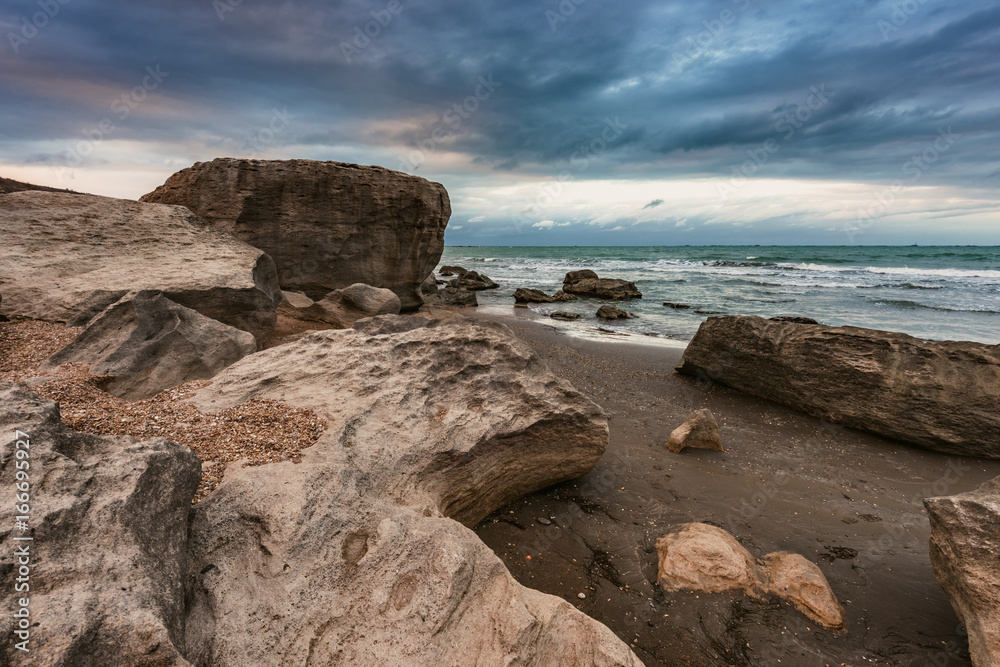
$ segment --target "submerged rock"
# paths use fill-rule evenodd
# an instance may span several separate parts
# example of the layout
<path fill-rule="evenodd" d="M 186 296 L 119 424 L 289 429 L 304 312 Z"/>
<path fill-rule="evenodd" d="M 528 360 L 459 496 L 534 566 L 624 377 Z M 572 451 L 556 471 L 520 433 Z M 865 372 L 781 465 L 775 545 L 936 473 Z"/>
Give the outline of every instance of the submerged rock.
<path fill-rule="evenodd" d="M 923 340 L 904 334 L 867 329 L 769 321 L 759 317 L 728 316 L 707 319 L 686 348 L 678 372 L 704 378 L 784 404 L 817 417 L 930 449 L 969 456 L 1000 458 L 1000 410 L 1000 346 L 977 343 Z"/>
<path fill-rule="evenodd" d="M 720 451 L 724 451 L 720 438 L 720 433 L 718 425 L 711 411 L 707 409 L 700 409 L 691 413 L 685 422 L 670 434 L 667 444 L 668 451 L 678 453 L 688 447 Z"/>
<path fill-rule="evenodd" d="M 924 505 L 931 521 L 930 558 L 936 578 L 949 597 L 968 634 L 972 663 L 977 667 L 992 667 L 1000 665 L 1000 525 L 1000 476 L 982 485 L 974 491 L 951 496 L 924 499 Z"/>
<path fill-rule="evenodd" d="M 495 554 L 468 528 L 509 500 L 592 470 L 608 442 L 607 422 L 600 408 L 547 371 L 531 350 L 502 326 L 456 319 L 434 322 L 397 333 L 401 318 L 373 318 L 361 330 L 323 331 L 255 355 L 253 363 L 236 363 L 193 399 L 201 408 L 218 410 L 250 398 L 273 398 L 318 412 L 330 425 L 321 440 L 304 452 L 301 464 L 283 463 L 261 468 L 230 468 L 217 492 L 196 506 L 191 526 L 190 611 L 187 637 L 188 657 L 194 664 L 230 665 L 303 663 L 376 665 L 511 664 L 641 665 L 610 631 L 563 600 L 517 585 Z"/>
<path fill-rule="evenodd" d="M 633 282 L 617 279 L 601 279 L 593 270 L 582 270 L 567 273 L 564 279 L 563 291 L 569 294 L 617 300 L 637 298 L 641 298 L 642 294 L 638 290 Z"/>
<path fill-rule="evenodd" d="M 819 567 L 798 554 L 779 552 L 769 554 L 760 562 L 730 534 L 721 528 L 701 523 L 688 523 L 679 526 L 657 540 L 658 566 L 658 584 L 666 591 L 691 590 L 712 593 L 739 591 L 756 598 L 769 593 L 792 603 L 800 612 L 829 630 L 836 632 L 843 630 L 846 624 L 845 613 Z"/>
<path fill-rule="evenodd" d="M 103 388 L 113 395 L 132 400 L 148 398 L 168 388 L 193 380 L 210 378 L 226 367 L 258 349 L 253 335 L 208 318 L 193 310 L 172 302 L 158 292 L 145 291 L 130 293 L 95 317 L 73 341 L 50 357 L 45 368 L 70 363 L 88 363 L 91 374 L 115 376 Z"/>
<path fill-rule="evenodd" d="M 569 321 L 577 320 L 582 317 L 580 314 L 566 311 L 557 311 L 550 314 L 549 317 L 553 319 Z"/>
<path fill-rule="evenodd" d="M 603 305 L 597 310 L 596 315 L 599 318 L 607 320 L 626 319 L 636 318 L 636 316 L 629 312 L 611 305 Z"/>
<path fill-rule="evenodd" d="M 357 283 L 392 289 L 406 310 L 418 308 L 421 303 L 419 287 L 436 265 L 444 248 L 444 231 L 451 213 L 448 194 L 442 185 L 400 172 L 372 166 L 305 160 L 252 160 L 221 158 L 208 162 L 198 163 L 173 175 L 161 186 L 141 200 L 186 206 L 216 227 L 269 254 L 275 261 L 281 288 L 306 292 L 311 298 Z"/>
<path fill-rule="evenodd" d="M 275 306 L 281 299 L 273 261 L 261 251 L 206 226 L 205 222 L 183 207 L 149 204 L 98 196 L 36 191 L 0 195 L 0 238 L 17 240 L 13 243 L 0 243 L 0 279 L 4 292 L 4 311 L 6 315 L 82 325 L 132 290 L 159 290 L 170 300 L 223 323 L 254 334 L 260 343 L 274 329 L 276 318 Z"/>
<path fill-rule="evenodd" d="M 129 437 L 104 437 L 77 433 L 61 423 L 58 404 L 0 381 L 0 433 L 4 433 L 0 457 L 0 486 L 14 490 L 16 472 L 27 472 L 30 482 L 30 533 L 16 528 L 14 502 L 0 503 L 0 570 L 3 574 L 2 603 L 6 611 L 0 624 L 0 663 L 19 664 L 25 654 L 18 649 L 14 614 L 22 597 L 29 599 L 30 653 L 45 665 L 190 665 L 183 655 L 185 620 L 184 576 L 188 573 L 187 550 L 188 516 L 201 473 L 200 463 L 191 448 L 159 438 L 139 442 Z M 30 560 L 30 591 L 15 592 L 14 579 L 20 557 Z M 29 435 L 28 449 L 16 445 L 21 433 Z M 26 549 L 29 554 L 15 557 L 19 549 Z M 34 538 L 29 542 L 16 540 L 27 535 Z M 23 460 L 17 451 L 30 454 Z M 31 468 L 14 466 L 28 462 Z"/>

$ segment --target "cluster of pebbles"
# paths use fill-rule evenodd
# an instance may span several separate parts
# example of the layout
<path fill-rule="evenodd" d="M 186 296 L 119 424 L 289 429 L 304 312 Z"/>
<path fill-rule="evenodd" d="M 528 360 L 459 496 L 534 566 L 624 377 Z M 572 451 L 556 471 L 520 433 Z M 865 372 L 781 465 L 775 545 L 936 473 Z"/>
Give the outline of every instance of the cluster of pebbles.
<path fill-rule="evenodd" d="M 16 382 L 42 396 L 59 402 L 63 422 L 76 431 L 102 435 L 127 435 L 140 439 L 163 437 L 192 448 L 203 464 L 202 479 L 194 500 L 199 501 L 219 484 L 228 463 L 241 460 L 252 466 L 285 461 L 298 462 L 302 449 L 316 443 L 326 424 L 311 410 L 292 408 L 276 401 L 253 399 L 231 408 L 212 413 L 203 413 L 183 399 L 211 381 L 196 381 L 177 386 L 145 400 L 129 401 L 113 396 L 101 388 L 109 377 L 90 375 L 85 364 L 69 364 L 38 378 L 37 367 L 56 351 L 70 342 L 80 330 L 57 324 L 26 320 L 0 324 L 0 380 Z"/>

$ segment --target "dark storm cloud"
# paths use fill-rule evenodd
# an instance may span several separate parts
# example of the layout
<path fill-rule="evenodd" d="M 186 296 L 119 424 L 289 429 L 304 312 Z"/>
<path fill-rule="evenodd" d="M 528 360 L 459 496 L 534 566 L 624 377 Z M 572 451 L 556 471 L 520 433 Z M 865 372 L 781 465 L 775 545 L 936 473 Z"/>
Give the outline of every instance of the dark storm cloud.
<path fill-rule="evenodd" d="M 35 143 L 72 141 L 107 115 L 115 98 L 141 84 L 146 66 L 159 64 L 171 75 L 150 98 L 157 98 L 116 129 L 116 138 L 228 147 L 235 138 L 267 123 L 273 110 L 287 109 L 295 117 L 282 141 L 320 147 L 351 143 L 386 150 L 443 150 L 466 155 L 469 164 L 504 172 L 546 175 L 569 164 L 612 120 L 626 127 L 586 172 L 587 177 L 725 176 L 770 138 L 781 146 L 768 161 L 766 175 L 865 180 L 891 178 L 909 155 L 949 126 L 963 138 L 933 178 L 958 180 L 985 177 L 1000 146 L 1000 122 L 995 111 L 1000 68 L 995 46 L 1000 35 L 1000 8 L 987 1 L 911 3 L 914 11 L 900 14 L 891 2 L 804 3 L 721 0 L 696 4 L 645 0 L 624 3 L 572 0 L 419 3 L 409 0 L 262 2 L 258 0 L 184 0 L 156 3 L 69 2 L 15 54 L 9 36 L 39 8 L 37 2 L 12 0 L 0 12 L 5 32 L 0 77 L 5 103 L 0 110 L 0 138 L 7 154 L 36 161 L 45 157 Z M 500 85 L 468 113 L 481 77 L 490 77 Z"/>

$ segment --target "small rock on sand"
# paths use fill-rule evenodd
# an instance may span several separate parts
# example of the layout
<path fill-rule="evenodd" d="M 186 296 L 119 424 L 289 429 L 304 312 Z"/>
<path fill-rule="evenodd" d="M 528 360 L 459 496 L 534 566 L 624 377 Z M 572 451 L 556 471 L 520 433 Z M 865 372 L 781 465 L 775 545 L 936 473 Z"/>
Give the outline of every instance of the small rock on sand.
<path fill-rule="evenodd" d="M 721 443 L 718 425 L 712 413 L 707 409 L 700 409 L 691 413 L 687 420 L 680 426 L 672 432 L 667 443 L 667 447 L 671 452 L 678 453 L 688 447 L 707 449 L 715 451 L 725 451 Z"/>

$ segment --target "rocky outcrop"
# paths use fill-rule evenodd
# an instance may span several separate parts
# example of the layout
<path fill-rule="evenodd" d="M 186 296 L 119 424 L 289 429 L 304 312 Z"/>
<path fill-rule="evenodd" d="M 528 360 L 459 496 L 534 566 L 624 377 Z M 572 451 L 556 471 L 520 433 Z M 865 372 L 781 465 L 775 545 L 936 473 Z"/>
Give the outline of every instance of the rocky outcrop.
<path fill-rule="evenodd" d="M 101 437 L 75 433 L 60 422 L 58 405 L 7 383 L 0 383 L 0 433 L 4 433 L 0 453 L 0 486 L 13 491 L 18 473 L 29 483 L 29 532 L 16 528 L 14 500 L 0 504 L 0 593 L 5 611 L 0 622 L 0 663 L 17 665 L 27 656 L 38 656 L 32 664 L 57 665 L 135 665 L 149 667 L 190 665 L 178 649 L 184 645 L 184 580 L 189 573 L 186 560 L 187 520 L 200 475 L 200 464 L 191 449 L 160 438 L 140 442 L 128 437 Z M 15 649 L 25 636 L 16 614 L 22 597 L 27 598 L 29 655 Z M 28 589 L 15 590 L 18 576 Z"/>
<path fill-rule="evenodd" d="M 453 287 L 475 291 L 485 290 L 498 288 L 499 285 L 483 274 L 478 273 L 474 271 L 466 271 L 448 283 L 448 285 Z"/>
<path fill-rule="evenodd" d="M 26 183 L 10 179 L 0 177 L 0 194 L 6 194 L 15 192 L 28 191 L 63 192 L 70 193 L 71 191 L 67 189 L 62 189 Z"/>
<path fill-rule="evenodd" d="M 540 290 L 529 288 L 518 288 L 513 295 L 516 305 L 526 305 L 529 303 L 547 303 L 575 301 L 578 297 L 568 294 L 561 290 L 551 296 L 546 294 Z"/>
<path fill-rule="evenodd" d="M 428 294 L 424 296 L 424 301 L 427 306 L 458 308 L 478 306 L 478 299 L 475 291 L 449 286 L 447 286 L 432 294 Z"/>
<path fill-rule="evenodd" d="M 756 598 L 770 594 L 786 600 L 802 613 L 827 629 L 836 632 L 843 630 L 846 623 L 845 613 L 822 572 L 817 566 L 800 555 L 783 552 L 769 554 L 761 561 L 756 559 L 725 530 L 704 523 L 686 523 L 676 528 L 657 540 L 658 566 L 658 584 L 666 591 L 689 590 L 711 593 L 739 591 Z"/>
<path fill-rule="evenodd" d="M 165 297 L 206 316 L 250 333 L 262 341 L 275 326 L 275 307 L 280 298 L 274 264 L 266 254 L 225 234 L 206 228 L 204 222 L 184 208 L 87 195 L 27 191 L 0 195 L 0 237 L 11 241 L 0 244 L 0 280 L 3 284 L 5 315 L 82 325 L 132 290 L 162 291 Z"/>
<path fill-rule="evenodd" d="M 446 265 L 442 266 L 438 272 L 442 276 L 449 277 L 453 276 L 457 276 L 467 272 L 468 270 L 464 268 L 459 266 Z"/>
<path fill-rule="evenodd" d="M 522 664 L 639 665 L 639 661 L 611 632 L 562 600 L 518 586 L 495 555 L 468 528 L 501 504 L 537 489 L 580 475 L 593 468 L 608 442 L 607 425 L 601 409 L 545 369 L 532 352 L 503 326 L 454 319 L 408 328 L 401 317 L 367 319 L 358 329 L 320 332 L 256 355 L 252 363 L 236 363 L 193 399 L 201 408 L 218 410 L 250 398 L 278 398 L 294 406 L 312 408 L 330 424 L 320 441 L 304 452 L 301 464 L 283 463 L 264 468 L 230 468 L 217 492 L 196 506 L 191 527 L 190 614 L 187 624 L 188 659 L 197 665 L 357 664 L 362 665 Z"/>
<path fill-rule="evenodd" d="M 784 404 L 826 420 L 939 451 L 978 457 L 1000 458 L 1000 410 L 1000 346 L 968 342 L 929 341 L 902 334 L 867 329 L 769 321 L 760 317 L 709 317 L 687 347 L 678 370 L 685 374 L 705 378 Z"/>
<path fill-rule="evenodd" d="M 193 380 L 210 378 L 227 366 L 256 351 L 257 345 L 253 335 L 208 318 L 193 310 L 172 302 L 158 292 L 145 292 L 130 293 L 95 317 L 71 343 L 53 355 L 45 365 L 50 367 L 68 363 L 88 363 L 91 374 L 115 376 L 103 388 L 114 395 L 132 400 L 148 398 L 165 389 Z"/>
<path fill-rule="evenodd" d="M 275 260 L 282 289 L 300 291 L 317 300 L 332 290 L 359 283 L 391 289 L 400 298 L 403 309 L 415 309 L 422 303 L 418 288 L 438 262 L 444 246 L 444 231 L 451 213 L 449 198 L 443 185 L 384 168 L 334 162 L 303 160 L 272 161 L 222 158 L 198 164 L 172 175 L 165 184 L 143 197 L 142 201 L 184 205 L 216 227 L 267 253 Z"/>
<path fill-rule="evenodd" d="M 635 315 L 629 312 L 611 305 L 603 305 L 596 311 L 596 316 L 601 319 L 609 320 L 626 319 L 630 319 L 635 318 Z"/>
<path fill-rule="evenodd" d="M 617 279 L 601 279 L 593 270 L 582 270 L 567 273 L 564 279 L 563 291 L 569 294 L 616 300 L 642 298 L 642 293 L 638 290 L 633 282 Z"/>
<path fill-rule="evenodd" d="M 936 578 L 949 597 L 968 634 L 972 663 L 977 667 L 1000 667 L 1000 564 L 997 556 L 1000 552 L 1000 476 L 980 486 L 977 490 L 953 496 L 924 499 L 931 525 L 930 556 Z"/>
<path fill-rule="evenodd" d="M 356 320 L 379 315 L 396 314 L 400 313 L 401 305 L 398 296 L 389 289 L 378 288 L 363 284 L 355 284 L 346 288 L 328 293 L 324 298 L 314 302 L 300 293 L 286 299 L 279 307 L 279 313 L 298 319 L 328 323 L 335 328 L 349 328 Z"/>
<path fill-rule="evenodd" d="M 420 288 L 420 292 L 422 296 L 434 294 L 438 291 L 438 284 L 435 276 L 432 272 L 421 284 Z"/>
<path fill-rule="evenodd" d="M 691 413 L 685 422 L 670 434 L 667 444 L 668 451 L 678 453 L 689 447 L 719 451 L 724 451 L 720 438 L 720 431 L 716 420 L 709 409 L 700 409 Z"/>

